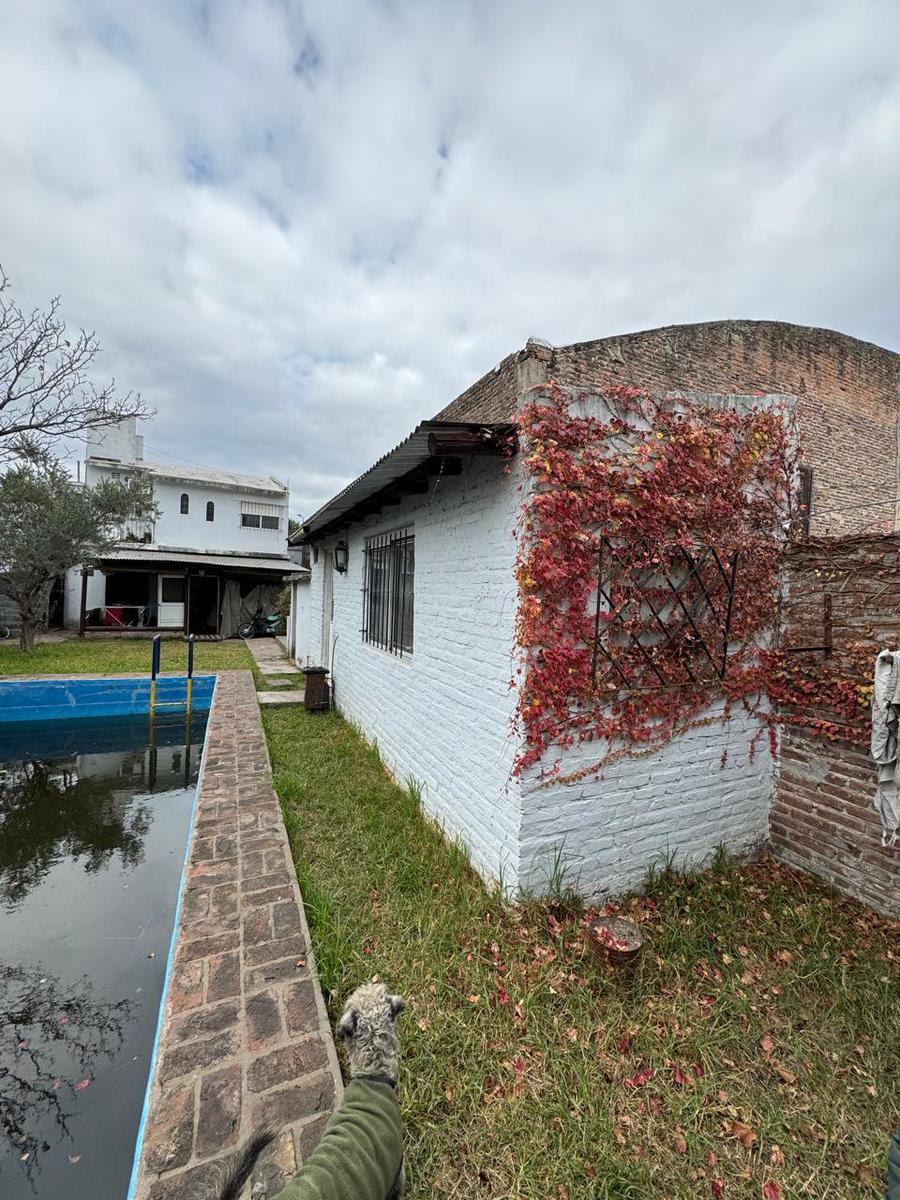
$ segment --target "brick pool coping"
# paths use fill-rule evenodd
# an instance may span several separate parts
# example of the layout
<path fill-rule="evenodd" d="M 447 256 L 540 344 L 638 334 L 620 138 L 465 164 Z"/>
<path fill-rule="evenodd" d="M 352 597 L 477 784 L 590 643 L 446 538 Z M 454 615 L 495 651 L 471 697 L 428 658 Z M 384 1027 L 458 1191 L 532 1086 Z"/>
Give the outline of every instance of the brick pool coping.
<path fill-rule="evenodd" d="M 279 1136 L 260 1161 L 249 1188 L 255 1200 L 272 1198 L 317 1142 L 342 1087 L 337 1057 L 315 970 L 303 906 L 270 767 L 253 678 L 249 671 L 220 671 L 210 717 L 169 986 L 166 997 L 135 1195 L 136 1200 L 214 1200 L 236 1148 L 263 1125 L 280 1129 Z"/>

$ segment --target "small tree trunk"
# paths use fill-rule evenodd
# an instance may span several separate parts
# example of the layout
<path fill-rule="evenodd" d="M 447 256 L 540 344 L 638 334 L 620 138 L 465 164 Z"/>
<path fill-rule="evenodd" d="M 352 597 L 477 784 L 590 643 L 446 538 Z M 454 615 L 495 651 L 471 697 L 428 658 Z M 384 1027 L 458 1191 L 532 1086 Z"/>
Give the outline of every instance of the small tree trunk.
<path fill-rule="evenodd" d="M 30 602 L 20 603 L 20 615 L 21 623 L 19 639 L 19 649 L 23 652 L 29 652 L 33 649 L 35 636 L 36 622 L 34 610 Z"/>

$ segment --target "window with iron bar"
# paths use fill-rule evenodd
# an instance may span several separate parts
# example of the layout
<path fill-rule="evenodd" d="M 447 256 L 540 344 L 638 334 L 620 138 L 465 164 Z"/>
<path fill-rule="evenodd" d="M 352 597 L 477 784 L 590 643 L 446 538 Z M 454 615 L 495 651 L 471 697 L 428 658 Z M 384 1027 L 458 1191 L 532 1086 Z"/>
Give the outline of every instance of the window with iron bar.
<path fill-rule="evenodd" d="M 363 641 L 400 656 L 411 654 L 413 650 L 414 576 L 415 549 L 414 534 L 408 529 L 404 529 L 366 539 L 363 581 Z"/>

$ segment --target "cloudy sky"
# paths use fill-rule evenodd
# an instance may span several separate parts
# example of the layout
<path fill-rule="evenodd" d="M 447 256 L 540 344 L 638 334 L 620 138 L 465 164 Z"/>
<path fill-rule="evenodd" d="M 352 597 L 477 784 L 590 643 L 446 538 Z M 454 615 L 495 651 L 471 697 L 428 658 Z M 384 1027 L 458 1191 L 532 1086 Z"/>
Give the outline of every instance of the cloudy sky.
<path fill-rule="evenodd" d="M 25 304 L 60 294 L 69 321 L 96 329 L 104 347 L 103 368 L 125 387 L 139 388 L 159 413 L 145 431 L 149 456 L 290 477 L 293 511 L 306 514 L 531 334 L 559 344 L 672 322 L 735 317 L 774 318 L 833 327 L 900 350 L 900 5 L 894 0 L 388 0 L 158 0 L 0 0 L 0 259 Z"/>

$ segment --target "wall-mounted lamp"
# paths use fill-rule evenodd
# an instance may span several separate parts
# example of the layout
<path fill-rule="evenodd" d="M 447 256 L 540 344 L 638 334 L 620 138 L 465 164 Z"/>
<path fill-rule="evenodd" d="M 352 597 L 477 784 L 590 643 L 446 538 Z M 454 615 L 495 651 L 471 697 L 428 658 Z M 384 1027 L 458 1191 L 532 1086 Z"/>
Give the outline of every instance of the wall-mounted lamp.
<path fill-rule="evenodd" d="M 346 541 L 342 540 L 336 544 L 334 551 L 334 565 L 337 572 L 342 574 L 346 572 L 348 568 L 349 554 L 349 548 Z"/>

